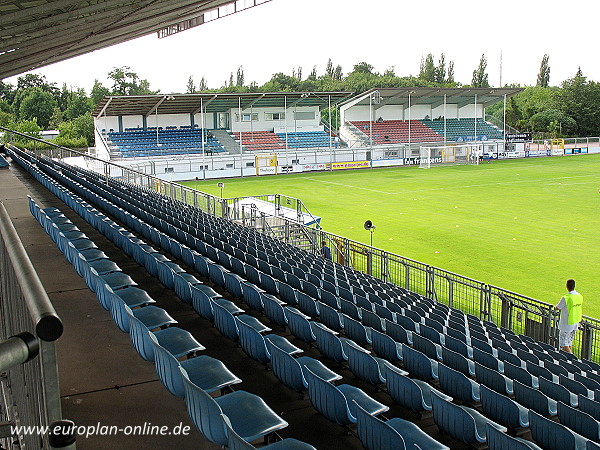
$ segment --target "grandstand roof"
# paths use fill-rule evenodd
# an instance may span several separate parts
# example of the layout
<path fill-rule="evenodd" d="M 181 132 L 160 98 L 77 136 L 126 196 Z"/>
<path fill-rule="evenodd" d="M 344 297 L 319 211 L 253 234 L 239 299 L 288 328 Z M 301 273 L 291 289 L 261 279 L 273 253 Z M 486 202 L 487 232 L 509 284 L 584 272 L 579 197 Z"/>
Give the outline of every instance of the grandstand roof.
<path fill-rule="evenodd" d="M 147 115 L 155 113 L 157 108 L 160 114 L 175 114 L 196 113 L 200 111 L 201 102 L 206 112 L 223 112 L 241 106 L 243 110 L 251 107 L 275 107 L 312 106 L 327 107 L 330 99 L 333 106 L 349 98 L 352 94 L 348 92 L 271 92 L 269 93 L 212 93 L 190 94 L 147 95 L 139 96 L 106 96 L 100 102 L 92 114 L 96 117 L 102 116 Z"/>
<path fill-rule="evenodd" d="M 93 1 L 71 0 L 9 0 L 0 2 L 0 75 L 1 79 L 142 36 L 157 32 L 159 37 L 164 37 L 184 30 L 271 0 L 250 0 L 240 7 L 234 0 L 186 0 L 166 1 L 144 0 L 99 0 Z"/>
<path fill-rule="evenodd" d="M 392 105 L 408 105 L 409 93 L 411 105 L 422 104 L 443 105 L 445 95 L 447 104 L 457 104 L 462 107 L 474 103 L 474 98 L 477 94 L 477 103 L 486 107 L 503 100 L 505 94 L 508 97 L 515 95 L 522 91 L 522 88 L 433 88 L 410 87 L 406 88 L 387 88 L 371 89 L 352 98 L 347 101 L 342 105 L 353 103 L 353 105 L 369 105 L 370 99 L 375 92 L 379 92 L 382 101 L 377 106 Z"/>

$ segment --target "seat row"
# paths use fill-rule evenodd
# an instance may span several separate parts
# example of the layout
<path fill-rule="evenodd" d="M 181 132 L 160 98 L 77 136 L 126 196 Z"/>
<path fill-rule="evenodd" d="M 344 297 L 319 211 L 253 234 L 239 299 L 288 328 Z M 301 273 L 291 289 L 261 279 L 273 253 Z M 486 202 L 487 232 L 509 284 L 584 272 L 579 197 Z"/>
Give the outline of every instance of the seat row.
<path fill-rule="evenodd" d="M 215 311 L 217 311 L 222 308 L 218 307 L 216 307 L 214 308 L 215 312 L 215 321 L 219 320 L 217 318 L 218 313 Z M 240 323 L 240 330 L 244 330 L 246 327 L 247 329 L 247 325 Z M 368 406 L 369 402 L 367 402 L 367 404 L 362 406 Z M 241 336 L 243 332 L 241 331 L 240 334 Z M 251 330 L 252 330 L 251 326 L 250 329 Z M 349 388 L 348 386 L 347 390 Z M 314 371 L 314 366 L 313 369 Z M 352 390 L 351 388 L 350 390 Z M 356 390 L 355 391 L 356 393 Z"/>
<path fill-rule="evenodd" d="M 221 407 L 210 413 L 213 424 L 198 429 L 204 434 L 210 434 L 212 429 L 223 429 L 222 414 L 226 415 L 231 424 L 244 439 L 251 441 L 284 427 L 288 424 L 270 410 L 262 399 L 242 391 L 237 391 L 215 399 L 206 394 L 242 382 L 218 360 L 197 353 L 205 349 L 187 331 L 171 326 L 176 322 L 165 311 L 150 304 L 155 302 L 145 292 L 135 287 L 135 283 L 111 261 L 82 233 L 74 228 L 73 224 L 55 209 L 41 210 L 30 198 L 30 209 L 43 226 L 48 229 L 67 259 L 73 262 L 79 273 L 83 269 L 82 275 L 90 289 L 95 292 L 102 306 L 111 310 L 118 326 L 125 332 L 129 328 L 133 344 L 143 358 L 155 362 L 158 376 L 172 394 L 184 397 L 187 389 L 196 397 L 204 395 L 204 407 L 188 407 L 191 416 L 206 413 L 203 409 L 215 409 L 215 404 Z M 225 446 L 227 439 L 226 433 L 219 443 Z M 250 410 L 255 419 L 247 424 Z M 182 355 L 190 358 L 183 361 L 177 361 Z M 293 440 L 287 440 L 295 445 L 303 443 Z M 237 406 L 227 408 L 228 401 Z M 248 408 L 239 408 L 239 401 Z M 187 404 L 196 404 L 190 399 Z M 314 448 L 306 445 L 301 448 Z"/>
<path fill-rule="evenodd" d="M 314 360 L 316 364 L 310 365 L 311 369 L 321 375 L 328 371 L 318 361 Z M 219 320 L 219 315 L 218 311 L 222 309 L 221 305 L 214 304 L 214 314 L 215 322 L 218 326 Z M 374 402 L 367 397 L 363 392 L 362 397 L 367 400 L 365 404 L 362 405 L 365 407 L 369 407 L 369 404 L 371 404 Z M 240 322 L 240 330 L 244 330 L 248 325 L 244 322 Z M 302 360 L 302 365 L 303 367 L 307 365 L 306 362 L 309 358 L 304 357 Z M 349 390 L 355 393 L 361 391 L 356 389 L 353 390 L 349 385 L 346 390 L 351 389 Z M 324 370 L 318 371 L 319 365 Z M 249 327 L 250 330 L 255 331 L 252 327 Z M 141 354 L 145 355 L 144 350 Z M 230 336 L 235 339 L 236 336 Z M 239 315 L 236 319 L 240 319 Z M 380 409 L 383 406 L 379 405 Z M 334 378 L 338 378 L 337 376 Z M 158 360 L 158 354 L 157 357 Z"/>

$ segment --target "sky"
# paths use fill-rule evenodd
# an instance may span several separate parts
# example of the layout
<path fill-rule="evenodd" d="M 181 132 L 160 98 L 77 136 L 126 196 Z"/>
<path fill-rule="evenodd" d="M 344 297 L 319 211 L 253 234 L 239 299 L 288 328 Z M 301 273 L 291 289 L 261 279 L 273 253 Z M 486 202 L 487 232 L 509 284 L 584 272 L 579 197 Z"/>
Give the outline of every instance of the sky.
<path fill-rule="evenodd" d="M 597 0 L 572 0 L 568 2 L 529 0 L 507 0 L 500 2 L 430 0 L 426 2 L 391 0 L 274 0 L 267 3 L 162 39 L 153 34 L 32 71 L 47 77 L 48 81 L 90 91 L 96 78 L 109 88 L 108 73 L 115 67 L 128 66 L 142 78 L 150 81 L 150 88 L 164 93 L 185 92 L 190 75 L 197 84 L 204 75 L 210 88 L 219 88 L 239 66 L 243 66 L 246 84 L 255 81 L 260 85 L 269 80 L 274 73 L 281 72 L 291 75 L 293 68 L 302 66 L 304 79 L 316 64 L 318 75 L 323 74 L 329 58 L 347 74 L 354 64 L 363 61 L 370 63 L 380 73 L 393 66 L 398 76 L 418 75 L 421 58 L 432 52 L 435 63 L 443 52 L 447 61 L 454 60 L 456 81 L 468 85 L 483 53 L 488 59 L 487 72 L 491 86 L 500 86 L 500 64 L 502 60 L 502 84 L 535 85 L 543 54 L 549 54 L 551 86 L 575 75 L 579 65 L 587 79 L 600 80 L 600 60 L 596 55 L 598 15 L 600 4 Z M 16 84 L 17 76 L 4 81 Z"/>

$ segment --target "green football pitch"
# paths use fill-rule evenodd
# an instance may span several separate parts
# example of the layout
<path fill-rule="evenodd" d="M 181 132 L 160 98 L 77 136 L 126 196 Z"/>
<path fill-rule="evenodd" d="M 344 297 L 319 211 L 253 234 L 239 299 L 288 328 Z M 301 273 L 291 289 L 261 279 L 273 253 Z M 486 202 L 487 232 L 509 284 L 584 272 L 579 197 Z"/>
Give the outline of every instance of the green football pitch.
<path fill-rule="evenodd" d="M 458 166 L 436 167 L 426 170 L 415 167 L 401 167 L 329 172 L 320 172 L 259 177 L 185 182 L 189 186 L 219 196 L 218 181 L 225 182 L 224 197 L 233 197 L 280 193 L 301 199 L 313 215 L 322 217 L 321 224 L 326 231 L 368 244 L 371 236 L 362 226 L 368 218 L 376 226 L 373 245 L 384 250 L 550 303 L 556 303 L 563 293 L 566 278 L 574 278 L 585 299 L 584 314 L 600 318 L 600 219 L 600 155 L 578 156 L 484 162 L 478 166 Z"/>

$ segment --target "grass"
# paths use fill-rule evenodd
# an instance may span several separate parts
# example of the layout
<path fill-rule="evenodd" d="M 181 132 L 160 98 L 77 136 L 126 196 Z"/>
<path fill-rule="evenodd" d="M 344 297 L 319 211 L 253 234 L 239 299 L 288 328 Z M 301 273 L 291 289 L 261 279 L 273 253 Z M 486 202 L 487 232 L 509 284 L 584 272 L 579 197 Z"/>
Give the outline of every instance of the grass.
<path fill-rule="evenodd" d="M 556 303 L 563 293 L 566 278 L 575 278 L 579 290 L 585 297 L 584 314 L 600 318 L 600 304 L 594 300 L 600 296 L 600 255 L 598 248 L 600 237 L 600 155 L 495 161 L 475 166 L 438 167 L 427 170 L 410 167 L 311 173 L 191 182 L 183 183 L 205 192 L 221 195 L 216 182 L 225 182 L 224 196 L 231 197 L 278 193 L 300 198 L 314 215 L 321 216 L 324 230 L 368 244 L 370 237 L 362 226 L 368 218 L 376 225 L 373 245 L 382 249 L 550 303 Z"/>

